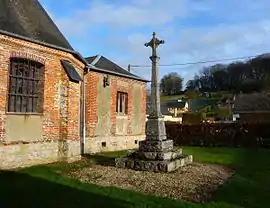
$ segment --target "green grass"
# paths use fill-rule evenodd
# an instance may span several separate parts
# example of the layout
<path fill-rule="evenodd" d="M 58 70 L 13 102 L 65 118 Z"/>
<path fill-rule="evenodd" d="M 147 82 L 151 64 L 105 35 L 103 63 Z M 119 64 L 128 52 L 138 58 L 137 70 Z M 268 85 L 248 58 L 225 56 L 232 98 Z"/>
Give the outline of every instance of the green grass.
<path fill-rule="evenodd" d="M 173 101 L 182 99 L 186 96 L 184 95 L 162 95 L 164 96 L 160 96 L 161 103 L 162 102 Z M 218 100 L 220 99 L 220 95 L 215 95 L 210 98 L 202 97 L 199 96 L 195 98 L 191 98 L 193 99 L 200 100 L 206 100 L 204 99 L 213 100 L 218 99 Z"/>
<path fill-rule="evenodd" d="M 181 94 L 183 95 L 161 95 L 160 97 L 161 101 L 168 101 L 181 99 L 186 96 L 184 95 L 186 94 Z M 221 91 L 217 92 L 212 92 L 211 94 L 211 98 L 207 98 L 210 99 L 218 99 L 218 100 L 225 94 L 230 94 L 229 92 L 225 91 Z M 200 97 L 199 94 L 201 93 L 197 93 L 197 96 L 194 97 L 197 97 L 192 99 L 208 99 L 205 97 Z"/>
<path fill-rule="evenodd" d="M 96 185 L 83 183 L 77 180 L 68 178 L 64 176 L 60 172 L 76 169 L 91 165 L 93 162 L 106 164 L 108 165 L 112 162 L 114 157 L 120 156 L 125 154 L 125 152 L 104 153 L 81 162 L 70 164 L 57 164 L 27 168 L 16 171 L 2 171 L 0 174 L 0 200 L 1 207 L 63 207 L 67 208 L 74 207 L 116 207 L 120 208 L 125 207 L 168 207 L 172 208 L 176 207 L 193 208 L 214 208 L 218 207 L 227 208 L 231 207 L 266 208 L 270 205 L 270 150 L 257 150 L 222 148 L 206 148 L 184 147 L 184 153 L 193 154 L 195 160 L 204 163 L 214 163 L 228 165 L 234 168 L 236 172 L 232 178 L 216 192 L 212 201 L 202 205 L 151 196 L 131 191 L 123 190 L 111 187 L 101 187 Z"/>

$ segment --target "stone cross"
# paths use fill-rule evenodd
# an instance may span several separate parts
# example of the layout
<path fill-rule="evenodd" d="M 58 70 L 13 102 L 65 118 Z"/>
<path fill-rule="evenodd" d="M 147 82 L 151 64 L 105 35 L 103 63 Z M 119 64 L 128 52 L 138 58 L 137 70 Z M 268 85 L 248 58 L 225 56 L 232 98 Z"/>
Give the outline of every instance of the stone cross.
<path fill-rule="evenodd" d="M 123 168 L 129 168 L 137 170 L 145 171 L 158 172 L 170 172 L 175 170 L 183 166 L 192 162 L 192 156 L 186 156 L 182 155 L 182 150 L 178 148 L 174 150 L 173 140 L 167 138 L 164 119 L 161 113 L 160 108 L 160 94 L 158 80 L 158 62 L 159 58 L 156 50 L 159 45 L 165 42 L 156 38 L 156 34 L 153 32 L 153 37 L 151 41 L 145 44 L 146 47 L 150 46 L 152 49 L 152 55 L 150 58 L 152 62 L 152 71 L 151 96 L 150 113 L 146 125 L 146 139 L 139 142 L 139 149 L 127 155 L 127 157 L 116 158 L 115 163 L 116 167 Z"/>
<path fill-rule="evenodd" d="M 152 49 L 152 55 L 150 58 L 150 59 L 152 62 L 152 69 L 151 88 L 151 98 L 150 113 L 149 117 L 152 118 L 156 118 L 163 117 L 161 113 L 160 106 L 160 92 L 158 80 L 158 62 L 160 58 L 160 57 L 157 56 L 157 48 L 160 44 L 164 44 L 164 40 L 160 40 L 156 37 L 156 33 L 154 31 L 153 33 L 153 37 L 151 41 L 147 43 L 145 43 L 145 46 L 148 47 L 150 46 Z"/>
<path fill-rule="evenodd" d="M 152 50 L 152 57 L 151 55 L 150 59 L 152 62 L 152 68 L 151 89 L 150 110 L 146 127 L 146 139 L 149 140 L 153 140 L 158 141 L 167 139 L 165 125 L 161 111 L 160 104 L 160 89 L 158 79 L 158 62 L 160 58 L 157 55 L 157 48 L 160 44 L 164 44 L 164 40 L 160 40 L 156 37 L 156 33 L 154 31 L 152 41 L 145 43 L 146 48 L 147 47 L 151 46 Z"/>

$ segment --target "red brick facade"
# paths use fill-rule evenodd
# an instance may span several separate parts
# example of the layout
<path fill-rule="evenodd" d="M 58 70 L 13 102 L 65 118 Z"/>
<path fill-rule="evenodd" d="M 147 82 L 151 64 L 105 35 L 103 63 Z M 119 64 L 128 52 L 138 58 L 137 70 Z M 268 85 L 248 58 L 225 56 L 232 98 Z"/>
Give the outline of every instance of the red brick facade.
<path fill-rule="evenodd" d="M 3 35 L 0 35 L 0 142 L 0 168 L 8 168 L 25 166 L 56 161 L 64 157 L 70 158 L 80 156 L 81 152 L 80 129 L 80 122 L 82 94 L 82 83 L 75 83 L 70 81 L 61 63 L 61 58 L 70 61 L 82 78 L 85 65 L 75 58 L 72 54 L 30 42 Z M 98 112 L 101 108 L 97 102 L 99 95 L 98 86 L 108 74 L 91 71 L 85 77 L 86 87 L 85 96 L 86 124 L 86 134 L 89 151 L 107 151 L 99 148 L 101 142 L 106 141 L 113 147 L 120 149 L 125 148 L 134 148 L 134 142 L 137 146 L 137 141 L 143 139 L 145 130 L 146 98 L 146 83 L 144 82 L 118 76 L 109 75 L 109 83 L 110 93 L 109 97 L 110 103 L 110 125 L 109 129 L 101 123 L 101 129 L 106 129 L 110 131 L 108 136 L 114 137 L 114 141 L 102 138 L 99 141 L 95 134 L 95 127 L 98 122 Z M 45 65 L 44 88 L 44 94 L 43 113 L 33 115 L 25 114 L 15 115 L 7 112 L 10 60 L 13 57 L 20 57 L 36 61 Z M 126 92 L 128 96 L 127 109 L 127 120 L 126 133 L 121 135 L 125 137 L 119 143 L 119 135 L 116 134 L 117 124 L 116 103 L 117 91 Z M 15 117 L 19 121 L 27 122 L 28 118 L 40 119 L 41 123 L 41 136 L 33 136 L 31 126 L 28 125 L 28 132 L 23 130 L 24 123 L 17 124 L 13 122 Z M 25 134 L 17 133 L 15 140 L 13 137 L 16 127 Z M 133 103 L 138 99 L 142 100 L 139 106 Z M 139 97 L 134 97 L 136 87 L 137 93 L 139 88 Z M 133 115 L 136 107 L 136 116 Z M 107 102 L 104 97 L 102 102 Z M 135 125 L 137 129 L 133 131 Z M 96 146 L 92 147 L 93 142 Z"/>
<path fill-rule="evenodd" d="M 142 103 L 140 110 L 140 116 L 142 132 L 140 135 L 145 134 L 146 105 L 146 83 L 144 82 L 118 76 L 113 75 L 109 75 L 110 83 L 109 87 L 111 88 L 111 92 L 110 97 L 111 101 L 110 114 L 110 120 L 111 124 L 110 135 L 115 137 L 116 127 L 116 119 L 117 115 L 116 110 L 117 92 L 119 91 L 127 93 L 128 97 L 127 115 L 128 119 L 128 128 L 127 132 L 128 132 L 126 136 L 130 136 L 135 134 L 131 131 L 132 119 L 132 113 L 134 109 L 132 104 L 134 99 L 141 99 Z M 86 132 L 86 137 L 94 137 L 94 127 L 98 120 L 97 109 L 98 111 L 97 98 L 98 93 L 97 88 L 98 82 L 106 75 L 99 72 L 90 71 L 90 72 L 86 77 L 86 127 L 87 125 Z M 132 92 L 135 84 L 141 86 L 141 97 L 134 97 Z M 116 83 L 119 81 L 125 84 L 121 86 Z"/>
<path fill-rule="evenodd" d="M 52 142 L 56 140 L 64 140 L 77 141 L 80 143 L 79 127 L 80 109 L 80 97 L 81 83 L 70 82 L 66 73 L 61 64 L 60 60 L 63 59 L 69 60 L 76 69 L 78 73 L 82 76 L 84 68 L 84 64 L 74 58 L 72 54 L 43 46 L 37 44 L 3 35 L 0 35 L 0 115 L 0 147 L 10 145 L 44 142 Z M 7 138 L 8 133 L 6 128 L 8 116 L 14 116 L 14 112 L 10 115 L 7 111 L 8 86 L 10 62 L 10 57 L 21 57 L 37 61 L 45 65 L 44 92 L 44 98 L 43 113 L 38 115 L 22 114 L 17 116 L 26 119 L 30 116 L 35 117 L 41 117 L 42 121 L 42 138 L 26 138 L 26 135 L 17 141 L 11 138 Z M 64 107 L 61 103 L 61 88 L 64 88 L 66 93 L 65 97 L 66 101 Z M 61 115 L 61 111 L 65 111 L 65 119 Z M 0 164 L 1 162 L 1 153 L 0 155 Z"/>

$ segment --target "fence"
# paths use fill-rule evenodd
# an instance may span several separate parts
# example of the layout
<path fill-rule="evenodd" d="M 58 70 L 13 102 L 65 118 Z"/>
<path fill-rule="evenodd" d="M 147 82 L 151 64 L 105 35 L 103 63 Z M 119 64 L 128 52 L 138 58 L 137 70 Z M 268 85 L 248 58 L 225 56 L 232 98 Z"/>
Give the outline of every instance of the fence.
<path fill-rule="evenodd" d="M 229 124 L 203 124 L 189 125 L 167 122 L 166 124 L 167 138 L 173 140 L 175 145 L 186 146 L 222 147 L 220 146 L 227 147 L 255 147 L 270 148 L 270 123 L 244 124 L 239 124 L 235 123 Z"/>

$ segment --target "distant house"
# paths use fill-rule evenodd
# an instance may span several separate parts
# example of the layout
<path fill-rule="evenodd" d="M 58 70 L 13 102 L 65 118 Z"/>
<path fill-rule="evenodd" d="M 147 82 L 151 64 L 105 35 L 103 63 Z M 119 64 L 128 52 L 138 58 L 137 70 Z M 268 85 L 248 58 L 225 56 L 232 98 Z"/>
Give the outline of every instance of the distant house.
<path fill-rule="evenodd" d="M 160 106 L 162 115 L 165 117 L 172 117 L 170 111 L 169 113 L 167 105 L 166 103 L 162 103 Z M 146 118 L 149 116 L 150 112 L 150 102 L 148 101 L 146 105 Z"/>
<path fill-rule="evenodd" d="M 164 117 L 164 120 L 167 121 L 178 122 L 182 123 L 182 114 L 186 112 L 187 112 L 188 107 L 188 103 L 184 101 L 167 101 L 169 102 L 161 103 L 161 112 Z M 148 116 L 150 112 L 149 113 L 150 108 L 150 104 L 148 101 L 147 105 L 147 109 L 146 114 Z M 146 119 L 147 121 L 147 118 Z"/>
<path fill-rule="evenodd" d="M 233 120 L 235 121 L 242 122 L 269 122 L 270 120 L 270 95 L 263 93 L 254 93 L 252 94 L 240 94 L 235 96 L 234 103 L 232 107 L 233 116 Z"/>
<path fill-rule="evenodd" d="M 168 110 L 173 117 L 182 117 L 182 114 L 188 111 L 188 107 L 189 107 L 188 105 L 189 103 L 185 101 L 171 101 L 166 104 L 168 109 Z"/>
<path fill-rule="evenodd" d="M 191 99 L 186 102 L 188 102 L 187 107 L 188 105 L 188 111 L 191 112 L 199 112 L 205 108 L 205 107 L 210 106 L 215 106 L 217 102 L 215 99 Z"/>

